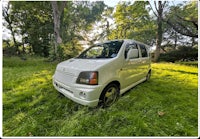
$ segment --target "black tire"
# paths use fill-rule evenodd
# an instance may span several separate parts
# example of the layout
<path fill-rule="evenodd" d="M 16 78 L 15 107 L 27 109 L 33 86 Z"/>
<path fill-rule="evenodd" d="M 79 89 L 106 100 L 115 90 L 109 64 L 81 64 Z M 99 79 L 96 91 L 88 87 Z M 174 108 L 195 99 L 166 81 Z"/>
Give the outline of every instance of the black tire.
<path fill-rule="evenodd" d="M 149 81 L 151 76 L 151 70 L 150 70 L 147 75 L 146 77 L 146 81 Z"/>
<path fill-rule="evenodd" d="M 99 105 L 103 107 L 103 108 L 111 106 L 117 99 L 117 98 L 119 95 L 119 87 L 115 84 L 111 83 L 113 84 L 110 84 L 103 90 L 101 95 L 100 97 L 100 101 Z"/>

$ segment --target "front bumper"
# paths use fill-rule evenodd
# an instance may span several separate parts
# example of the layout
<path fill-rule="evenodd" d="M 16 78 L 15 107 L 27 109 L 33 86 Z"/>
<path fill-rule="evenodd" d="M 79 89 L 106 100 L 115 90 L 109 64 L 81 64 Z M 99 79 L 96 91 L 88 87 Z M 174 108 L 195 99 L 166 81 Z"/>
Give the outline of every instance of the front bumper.
<path fill-rule="evenodd" d="M 91 85 L 74 84 L 67 84 L 67 85 L 61 82 L 60 82 L 53 77 L 53 84 L 56 90 L 57 90 L 68 98 L 72 100 L 77 103 L 84 105 L 86 105 L 92 107 L 97 106 L 99 101 L 100 93 L 101 95 L 102 87 L 100 85 L 96 85 L 90 86 Z"/>

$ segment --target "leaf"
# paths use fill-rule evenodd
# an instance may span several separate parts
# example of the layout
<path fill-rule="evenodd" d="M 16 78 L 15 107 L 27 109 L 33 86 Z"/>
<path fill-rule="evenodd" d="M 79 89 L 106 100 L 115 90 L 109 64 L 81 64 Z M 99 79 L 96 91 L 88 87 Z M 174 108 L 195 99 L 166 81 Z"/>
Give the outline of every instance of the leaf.
<path fill-rule="evenodd" d="M 31 132 L 30 133 L 29 131 L 28 136 L 33 136 Z"/>
<path fill-rule="evenodd" d="M 166 113 L 162 111 L 158 111 L 158 115 L 160 116 L 164 116 L 165 114 Z"/>

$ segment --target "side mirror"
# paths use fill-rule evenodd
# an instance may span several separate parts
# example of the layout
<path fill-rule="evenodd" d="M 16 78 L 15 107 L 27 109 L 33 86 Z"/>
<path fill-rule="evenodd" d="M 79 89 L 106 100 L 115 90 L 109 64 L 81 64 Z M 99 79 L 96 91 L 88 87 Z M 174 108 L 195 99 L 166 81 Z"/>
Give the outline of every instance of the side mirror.
<path fill-rule="evenodd" d="M 131 49 L 128 51 L 127 58 L 127 59 L 131 59 L 138 58 L 139 57 L 138 53 L 138 49 Z"/>

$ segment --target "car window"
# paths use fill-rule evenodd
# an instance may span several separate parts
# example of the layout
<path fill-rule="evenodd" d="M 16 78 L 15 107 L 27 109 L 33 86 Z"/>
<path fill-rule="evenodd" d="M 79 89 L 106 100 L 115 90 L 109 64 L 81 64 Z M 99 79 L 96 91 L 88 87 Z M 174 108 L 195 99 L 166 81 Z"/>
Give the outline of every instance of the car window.
<path fill-rule="evenodd" d="M 104 47 L 94 47 L 92 48 L 88 51 L 86 53 L 86 57 L 89 58 L 96 57 L 98 57 L 102 54 L 103 50 L 105 54 L 107 52 L 107 48 L 106 47 L 104 51 L 103 48 Z"/>
<path fill-rule="evenodd" d="M 126 45 L 125 54 L 125 60 L 127 58 L 127 54 L 130 49 L 138 49 L 138 48 L 137 44 L 133 43 L 132 44 L 128 44 Z M 139 55 L 138 53 L 138 57 L 139 59 Z M 132 57 L 131 59 L 133 59 Z M 139 51 L 138 52 L 139 54 Z M 134 57 L 134 59 L 135 59 L 135 58 Z"/>
<path fill-rule="evenodd" d="M 144 45 L 140 45 L 141 53 L 142 57 L 148 57 L 147 51 L 145 46 Z"/>
<path fill-rule="evenodd" d="M 93 59 L 108 58 L 112 58 L 116 57 L 123 43 L 123 41 L 110 41 L 110 42 L 99 44 L 93 46 L 81 53 L 77 58 L 86 59 Z"/>

